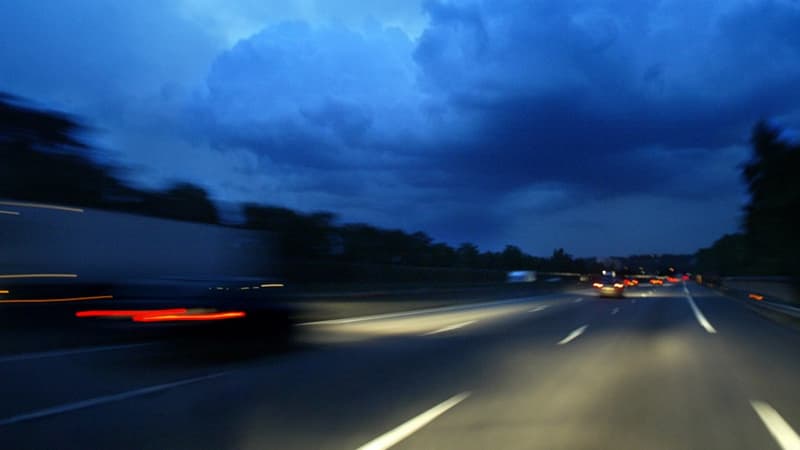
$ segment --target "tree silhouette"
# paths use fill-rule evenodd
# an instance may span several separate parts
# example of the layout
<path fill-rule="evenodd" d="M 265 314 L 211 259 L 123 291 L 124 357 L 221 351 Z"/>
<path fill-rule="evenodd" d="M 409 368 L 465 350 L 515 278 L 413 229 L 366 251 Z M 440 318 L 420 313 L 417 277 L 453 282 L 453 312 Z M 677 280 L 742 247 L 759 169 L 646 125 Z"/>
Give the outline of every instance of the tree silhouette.
<path fill-rule="evenodd" d="M 217 209 L 203 188 L 187 183 L 177 183 L 164 192 L 154 192 L 135 189 L 120 181 L 117 174 L 119 169 L 104 165 L 91 158 L 91 149 L 78 136 L 86 129 L 73 118 L 59 112 L 39 110 L 22 105 L 21 101 L 9 95 L 0 93 L 0 193 L 1 198 L 47 202 L 125 211 L 183 220 L 218 223 Z"/>
<path fill-rule="evenodd" d="M 211 223 L 219 223 L 219 218 L 217 209 L 205 190 L 195 185 L 185 182 L 181 182 L 173 185 L 163 192 L 145 196 L 143 208 L 144 212 L 156 216 L 180 220 Z"/>
<path fill-rule="evenodd" d="M 110 198 L 124 194 L 125 188 L 116 178 L 111 168 L 90 160 L 88 148 L 77 136 L 85 128 L 74 119 L 58 112 L 36 110 L 22 105 L 20 100 L 6 94 L 0 93 L 0 170 L 0 197 L 22 200 L 46 201 L 85 206 L 101 206 Z"/>
<path fill-rule="evenodd" d="M 762 121 L 756 124 L 753 130 L 751 141 L 753 149 L 753 157 L 743 168 L 742 172 L 750 194 L 750 200 L 745 209 L 744 225 L 749 251 L 761 271 L 774 274 L 800 274 L 800 242 L 797 234 L 800 227 L 800 184 L 800 145 L 790 143 L 781 138 L 779 129 Z"/>

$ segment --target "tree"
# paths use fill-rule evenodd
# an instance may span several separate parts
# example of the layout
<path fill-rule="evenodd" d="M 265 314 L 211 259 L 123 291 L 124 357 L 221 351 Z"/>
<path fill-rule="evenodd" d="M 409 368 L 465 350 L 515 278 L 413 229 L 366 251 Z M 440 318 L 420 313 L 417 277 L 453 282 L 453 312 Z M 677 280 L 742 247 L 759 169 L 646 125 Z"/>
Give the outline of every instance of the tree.
<path fill-rule="evenodd" d="M 203 188 L 187 183 L 177 183 L 164 192 L 143 191 L 129 186 L 118 178 L 119 168 L 101 164 L 92 158 L 92 149 L 78 137 L 86 129 L 74 118 L 59 112 L 39 110 L 22 105 L 20 100 L 0 92 L 0 180 L 0 197 L 117 210 L 177 219 L 214 223 L 218 223 L 218 214 L 215 206 Z"/>
<path fill-rule="evenodd" d="M 334 225 L 335 215 L 327 212 L 317 212 L 309 214 L 302 214 L 286 208 L 253 204 L 244 205 L 245 227 L 250 228 L 271 231 L 276 237 L 283 257 L 288 260 L 314 260 L 330 256 L 332 235 Z M 344 242 L 345 248 L 348 242 Z"/>
<path fill-rule="evenodd" d="M 567 253 L 563 248 L 554 249 L 554 250 L 547 264 L 548 269 L 552 271 L 561 272 L 565 272 L 569 271 L 573 269 L 574 262 L 572 256 Z"/>
<path fill-rule="evenodd" d="M 735 234 L 727 234 L 716 241 L 711 247 L 699 250 L 696 256 L 697 260 L 696 265 L 697 271 L 706 274 L 725 276 L 752 274 L 751 264 L 748 257 L 747 238 L 744 234 L 739 233 Z"/>
<path fill-rule="evenodd" d="M 523 268 L 524 260 L 525 255 L 519 247 L 512 245 L 506 245 L 501 255 L 501 259 L 503 268 L 510 270 L 518 270 Z"/>
<path fill-rule="evenodd" d="M 755 125 L 751 139 L 753 157 L 743 168 L 742 174 L 747 184 L 751 199 L 745 209 L 744 225 L 749 252 L 760 270 L 774 274 L 800 274 L 800 240 L 797 235 L 800 228 L 800 188 L 800 145 L 790 143 L 780 137 L 780 130 L 762 121 Z"/>
<path fill-rule="evenodd" d="M 444 243 L 437 243 L 432 245 L 431 249 L 432 265 L 439 267 L 453 267 L 457 265 L 458 260 L 458 256 L 455 249 Z"/>
<path fill-rule="evenodd" d="M 219 223 L 219 217 L 217 209 L 204 189 L 190 183 L 181 182 L 173 185 L 165 191 L 147 196 L 144 208 L 147 213 L 161 217 L 190 221 L 209 223 Z"/>
<path fill-rule="evenodd" d="M 129 189 L 117 180 L 111 168 L 100 164 L 89 158 L 89 147 L 77 136 L 86 129 L 73 118 L 58 112 L 38 110 L 21 105 L 20 100 L 0 92 L 0 156 L 2 160 L 0 167 L 0 197 L 37 201 L 63 203 L 82 206 L 103 206 L 112 202 L 112 198 L 126 194 Z"/>
<path fill-rule="evenodd" d="M 461 267 L 467 267 L 474 268 L 478 267 L 480 254 L 479 250 L 477 246 L 471 243 L 463 243 L 457 248 L 456 252 L 458 259 L 458 265 Z"/>

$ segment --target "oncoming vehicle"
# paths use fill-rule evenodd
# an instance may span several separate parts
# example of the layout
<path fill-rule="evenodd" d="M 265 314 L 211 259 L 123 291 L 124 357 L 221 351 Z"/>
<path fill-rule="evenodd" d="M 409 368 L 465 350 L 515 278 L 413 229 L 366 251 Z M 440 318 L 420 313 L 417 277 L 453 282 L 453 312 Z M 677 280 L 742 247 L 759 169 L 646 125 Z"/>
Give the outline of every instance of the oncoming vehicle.
<path fill-rule="evenodd" d="M 622 297 L 624 293 L 625 285 L 622 280 L 619 279 L 612 275 L 605 275 L 597 281 L 593 283 L 593 287 L 597 289 L 600 296 L 617 297 Z"/>

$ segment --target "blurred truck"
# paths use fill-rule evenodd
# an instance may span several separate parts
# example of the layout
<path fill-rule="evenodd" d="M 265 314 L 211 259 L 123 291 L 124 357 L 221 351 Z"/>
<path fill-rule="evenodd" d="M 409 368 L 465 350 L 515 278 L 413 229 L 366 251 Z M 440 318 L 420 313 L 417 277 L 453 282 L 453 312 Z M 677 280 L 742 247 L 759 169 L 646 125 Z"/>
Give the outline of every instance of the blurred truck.
<path fill-rule="evenodd" d="M 35 296 L 47 291 L 49 295 L 59 296 L 59 291 L 72 296 L 103 291 L 116 297 L 154 297 L 197 296 L 199 292 L 226 290 L 230 293 L 232 287 L 274 285 L 277 266 L 270 237 L 267 233 L 233 227 L 172 220 L 107 211 L 8 201 L 2 201 L 0 205 L 5 214 L 0 215 L 0 292 L 8 291 L 15 298 L 28 293 Z"/>

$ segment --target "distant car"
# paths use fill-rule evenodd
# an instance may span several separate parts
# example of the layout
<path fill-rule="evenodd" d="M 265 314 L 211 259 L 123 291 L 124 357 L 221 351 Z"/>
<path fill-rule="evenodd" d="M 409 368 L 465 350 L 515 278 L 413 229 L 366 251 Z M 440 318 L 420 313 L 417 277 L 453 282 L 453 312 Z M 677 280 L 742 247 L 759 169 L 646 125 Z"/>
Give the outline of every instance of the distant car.
<path fill-rule="evenodd" d="M 593 287 L 596 288 L 601 296 L 622 297 L 624 293 L 625 285 L 623 281 L 615 277 L 605 276 L 593 283 Z"/>
<path fill-rule="evenodd" d="M 537 281 L 537 275 L 536 271 L 519 270 L 517 271 L 512 271 L 507 273 L 507 282 L 533 282 Z"/>
<path fill-rule="evenodd" d="M 654 278 L 650 279 L 650 284 L 655 285 L 663 285 L 664 283 L 662 279 L 657 278 Z"/>
<path fill-rule="evenodd" d="M 633 278 L 626 278 L 623 280 L 623 284 L 626 286 L 637 286 L 639 282 L 638 281 L 637 279 Z"/>

